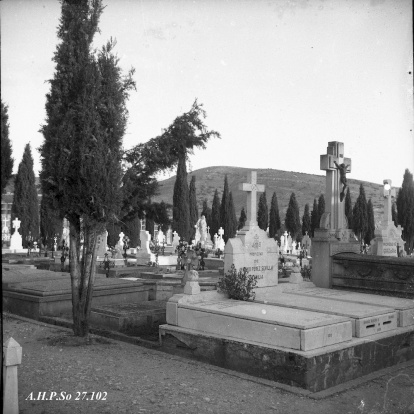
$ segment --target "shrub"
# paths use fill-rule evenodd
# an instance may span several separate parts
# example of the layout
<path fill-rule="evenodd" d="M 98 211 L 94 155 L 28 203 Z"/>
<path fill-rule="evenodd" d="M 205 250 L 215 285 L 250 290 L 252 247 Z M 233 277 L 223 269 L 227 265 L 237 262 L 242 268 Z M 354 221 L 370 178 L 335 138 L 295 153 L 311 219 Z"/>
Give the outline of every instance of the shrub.
<path fill-rule="evenodd" d="M 238 273 L 234 265 L 233 264 L 229 270 L 226 273 L 220 280 L 218 283 L 218 290 L 227 294 L 230 299 L 233 299 L 246 301 L 251 298 L 254 300 L 255 294 L 253 291 L 257 284 L 257 276 L 248 274 L 248 271 L 245 267 L 240 269 L 239 269 Z"/>

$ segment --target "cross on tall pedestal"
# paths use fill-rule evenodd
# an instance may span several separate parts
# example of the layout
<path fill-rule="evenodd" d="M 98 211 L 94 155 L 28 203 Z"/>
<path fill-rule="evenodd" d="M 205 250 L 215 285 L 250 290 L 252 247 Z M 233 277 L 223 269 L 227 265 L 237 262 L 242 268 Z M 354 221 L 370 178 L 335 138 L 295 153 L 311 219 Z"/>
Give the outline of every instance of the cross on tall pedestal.
<path fill-rule="evenodd" d="M 248 175 L 247 180 L 251 182 L 239 184 L 239 189 L 246 192 L 247 192 L 247 219 L 245 225 L 245 227 L 257 226 L 257 192 L 265 192 L 265 186 L 257 183 L 257 171 L 251 171 Z"/>
<path fill-rule="evenodd" d="M 384 181 L 383 179 L 384 189 L 384 199 L 385 197 L 384 206 L 384 225 L 387 226 L 392 223 L 393 223 L 392 218 L 392 197 L 395 197 L 396 194 L 395 189 L 392 188 L 392 181 L 389 179 L 385 179 Z"/>
<path fill-rule="evenodd" d="M 325 224 L 331 229 L 342 229 L 347 228 L 345 216 L 345 202 L 340 200 L 340 194 L 342 189 L 341 176 L 338 166 L 344 165 L 347 166 L 346 172 L 351 172 L 351 158 L 344 158 L 344 144 L 340 142 L 334 141 L 328 143 L 327 154 L 320 155 L 320 169 L 326 171 L 325 213 L 330 213 L 329 222 Z"/>

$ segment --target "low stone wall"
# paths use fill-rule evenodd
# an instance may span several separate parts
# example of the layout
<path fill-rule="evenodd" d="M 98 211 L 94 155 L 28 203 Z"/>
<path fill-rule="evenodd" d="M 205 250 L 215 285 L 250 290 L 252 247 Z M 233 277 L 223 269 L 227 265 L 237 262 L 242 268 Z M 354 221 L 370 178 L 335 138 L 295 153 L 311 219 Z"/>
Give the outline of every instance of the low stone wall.
<path fill-rule="evenodd" d="M 406 298 L 414 298 L 414 259 L 380 256 L 362 255 L 351 253 L 340 253 L 332 257 L 332 287 L 338 289 L 343 289 L 390 296 Z"/>

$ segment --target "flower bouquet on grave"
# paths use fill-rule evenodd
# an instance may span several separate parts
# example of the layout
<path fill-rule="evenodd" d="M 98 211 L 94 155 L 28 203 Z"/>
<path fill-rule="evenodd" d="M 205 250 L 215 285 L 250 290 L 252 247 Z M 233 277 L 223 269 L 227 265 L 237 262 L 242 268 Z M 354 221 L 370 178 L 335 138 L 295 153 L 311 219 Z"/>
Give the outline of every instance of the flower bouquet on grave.
<path fill-rule="evenodd" d="M 220 279 L 217 285 L 219 291 L 226 293 L 230 299 L 241 300 L 246 301 L 250 299 L 254 300 L 255 294 L 253 290 L 257 285 L 257 275 L 249 275 L 246 267 L 240 268 L 238 272 L 233 264 L 230 269 Z"/>

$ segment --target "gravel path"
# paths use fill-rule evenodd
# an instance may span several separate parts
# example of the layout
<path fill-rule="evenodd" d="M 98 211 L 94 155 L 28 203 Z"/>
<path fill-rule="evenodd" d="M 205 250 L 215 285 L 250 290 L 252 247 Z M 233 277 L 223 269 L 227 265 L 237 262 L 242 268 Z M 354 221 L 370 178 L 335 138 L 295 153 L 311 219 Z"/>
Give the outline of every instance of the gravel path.
<path fill-rule="evenodd" d="M 348 413 L 380 414 L 391 413 L 414 413 L 414 365 L 400 369 L 341 393 L 317 400 L 245 379 L 231 372 L 131 344 L 95 336 L 91 345 L 80 344 L 69 330 L 62 328 L 3 315 L 3 340 L 13 337 L 23 348 L 23 358 L 18 370 L 20 413 L 30 414 L 65 413 L 200 413 L 240 414 L 245 413 L 321 414 Z M 49 399 L 51 391 L 57 395 L 51 400 L 36 400 L 40 391 Z"/>

